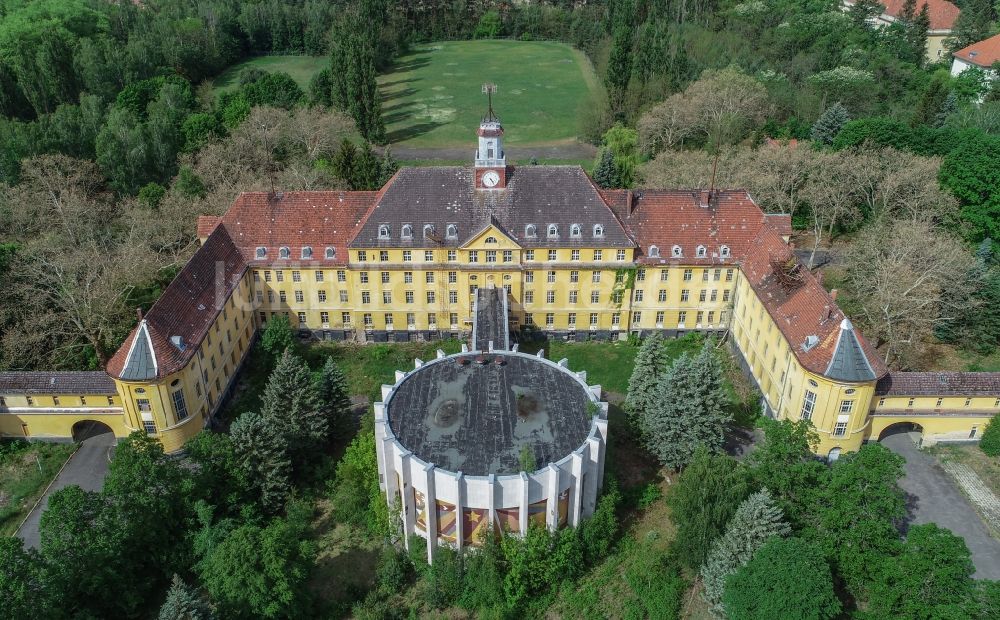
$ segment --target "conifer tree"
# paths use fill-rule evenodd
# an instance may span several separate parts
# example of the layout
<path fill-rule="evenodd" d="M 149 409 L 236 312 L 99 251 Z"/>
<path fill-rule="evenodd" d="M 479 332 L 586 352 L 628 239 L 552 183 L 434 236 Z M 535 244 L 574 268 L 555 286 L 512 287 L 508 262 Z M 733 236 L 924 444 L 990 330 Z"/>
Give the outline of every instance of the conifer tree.
<path fill-rule="evenodd" d="M 765 544 L 772 536 L 787 536 L 791 531 L 790 526 L 785 522 L 783 513 L 773 500 L 769 492 L 766 488 L 748 497 L 742 502 L 727 526 L 724 535 L 714 542 L 707 560 L 701 569 L 704 588 L 704 597 L 717 611 L 721 611 L 721 601 L 725 586 L 725 579 L 750 561 L 755 551 Z"/>
<path fill-rule="evenodd" d="M 239 472 L 245 486 L 256 491 L 261 505 L 266 512 L 273 514 L 282 509 L 291 489 L 290 477 L 291 471 L 291 462 L 288 455 L 286 439 L 275 425 L 257 412 L 245 412 L 231 426 L 231 434 L 235 450 Z"/>
<path fill-rule="evenodd" d="M 642 416 L 643 438 L 649 450 L 656 455 L 663 465 L 676 469 L 685 467 L 700 445 L 713 452 L 721 449 L 724 443 L 724 430 L 732 416 L 726 409 L 726 396 L 723 386 L 723 371 L 709 341 L 701 350 L 696 356 L 681 354 L 662 376 L 654 403 Z"/>
<path fill-rule="evenodd" d="M 327 419 L 329 435 L 345 431 L 350 421 L 351 406 L 346 377 L 332 357 L 328 357 L 316 379 L 316 390 L 321 409 Z"/>
<path fill-rule="evenodd" d="M 877 0 L 858 0 L 848 9 L 848 15 L 852 22 L 858 27 L 868 29 L 872 28 L 871 20 L 881 14 L 884 9 L 883 5 Z"/>
<path fill-rule="evenodd" d="M 968 0 L 962 4 L 961 10 L 952 31 L 952 36 L 945 42 L 948 50 L 954 52 L 974 43 L 985 39 L 989 36 L 991 25 L 996 16 L 992 0 Z"/>
<path fill-rule="evenodd" d="M 216 617 L 210 606 L 200 597 L 195 589 L 185 583 L 179 576 L 175 574 L 165 600 L 159 611 L 158 620 L 211 620 Z"/>
<path fill-rule="evenodd" d="M 643 341 L 637 354 L 632 374 L 629 381 L 628 390 L 624 404 L 624 408 L 632 421 L 637 424 L 643 413 L 652 407 L 657 393 L 657 388 L 669 361 L 663 349 L 661 336 L 655 333 Z"/>
<path fill-rule="evenodd" d="M 618 176 L 614 161 L 614 157 L 610 148 L 602 148 L 598 164 L 594 171 L 594 180 L 601 188 L 608 189 L 614 188 L 618 186 Z"/>
<path fill-rule="evenodd" d="M 398 163 L 393 156 L 390 147 L 387 146 L 384 151 L 380 164 L 378 185 L 379 183 L 379 188 L 383 187 L 396 172 L 399 167 Z"/>
<path fill-rule="evenodd" d="M 954 91 L 949 91 L 942 103 L 940 108 L 931 123 L 936 127 L 943 127 L 951 116 L 958 111 L 958 100 Z"/>
<path fill-rule="evenodd" d="M 284 435 L 290 454 L 308 455 L 314 447 L 326 440 L 329 427 L 329 421 L 322 407 L 307 364 L 301 359 L 286 349 L 271 374 L 262 397 L 261 416 Z"/>
<path fill-rule="evenodd" d="M 837 135 L 850 119 L 847 110 L 840 102 L 836 102 L 825 110 L 820 116 L 812 127 L 810 134 L 811 139 L 823 145 L 831 144 Z"/>

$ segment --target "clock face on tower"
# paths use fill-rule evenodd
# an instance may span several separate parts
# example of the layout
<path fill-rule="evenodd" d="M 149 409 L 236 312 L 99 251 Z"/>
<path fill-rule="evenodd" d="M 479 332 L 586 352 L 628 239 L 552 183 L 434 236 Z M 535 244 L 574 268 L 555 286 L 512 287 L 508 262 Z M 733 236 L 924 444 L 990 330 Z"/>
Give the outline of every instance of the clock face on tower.
<path fill-rule="evenodd" d="M 497 172 L 493 171 L 488 171 L 483 174 L 481 178 L 483 186 L 489 188 L 495 187 L 499 182 L 500 178 Z"/>

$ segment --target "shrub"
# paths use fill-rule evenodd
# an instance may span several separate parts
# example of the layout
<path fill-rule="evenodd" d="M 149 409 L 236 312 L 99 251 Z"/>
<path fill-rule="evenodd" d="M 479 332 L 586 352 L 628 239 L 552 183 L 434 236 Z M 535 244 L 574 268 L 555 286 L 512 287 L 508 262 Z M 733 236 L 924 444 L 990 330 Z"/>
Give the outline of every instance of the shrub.
<path fill-rule="evenodd" d="M 980 448 L 987 455 L 993 457 L 1000 457 L 1000 414 L 997 414 L 988 422 L 981 437 Z"/>

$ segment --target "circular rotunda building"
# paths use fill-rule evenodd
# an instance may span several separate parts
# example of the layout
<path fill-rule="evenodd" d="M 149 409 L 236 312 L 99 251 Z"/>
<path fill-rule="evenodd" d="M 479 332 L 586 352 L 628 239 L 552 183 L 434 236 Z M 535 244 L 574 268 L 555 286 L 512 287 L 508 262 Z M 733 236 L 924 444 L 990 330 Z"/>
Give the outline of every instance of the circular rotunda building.
<path fill-rule="evenodd" d="M 464 344 L 462 353 L 447 355 L 438 350 L 437 359 L 427 362 L 416 360 L 412 372 L 397 371 L 395 384 L 382 386 L 382 403 L 375 403 L 375 433 L 381 485 L 391 508 L 399 510 L 406 540 L 414 533 L 427 539 L 429 561 L 437 544 L 447 544 L 457 548 L 480 544 L 484 536 L 504 531 L 524 534 L 532 523 L 551 528 L 574 526 L 593 512 L 602 483 L 607 431 L 607 403 L 600 401 L 601 386 L 587 386 L 585 372 L 571 372 L 564 359 L 558 363 L 545 359 L 542 352 L 532 355 L 507 348 L 506 305 L 503 296 L 483 289 L 477 297 L 471 351 Z M 488 305 L 496 306 L 492 326 L 487 318 Z"/>

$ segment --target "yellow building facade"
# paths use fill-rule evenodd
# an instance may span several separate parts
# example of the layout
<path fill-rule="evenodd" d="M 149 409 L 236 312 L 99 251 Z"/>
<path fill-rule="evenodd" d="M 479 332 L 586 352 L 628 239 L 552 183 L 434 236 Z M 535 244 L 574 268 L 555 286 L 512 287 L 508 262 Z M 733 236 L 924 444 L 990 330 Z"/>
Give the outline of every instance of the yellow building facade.
<path fill-rule="evenodd" d="M 402 168 L 379 192 L 242 193 L 224 216 L 199 219 L 200 249 L 136 326 L 109 364 L 103 382 L 83 372 L 60 393 L 39 391 L 54 372 L 32 383 L 16 379 L 33 373 L 0 373 L 0 434 L 36 438 L 71 438 L 74 424 L 88 420 L 104 422 L 120 437 L 141 429 L 175 453 L 207 424 L 226 397 L 259 329 L 275 316 L 286 316 L 304 337 L 363 342 L 392 342 L 466 336 L 470 332 L 475 290 L 484 287 L 506 290 L 511 329 L 567 340 L 610 340 L 659 332 L 669 337 L 696 331 L 724 336 L 759 390 L 766 414 L 781 419 L 810 419 L 820 437 L 819 454 L 835 457 L 906 423 L 922 430 L 925 442 L 976 440 L 987 420 L 1000 409 L 1000 373 L 891 373 L 817 280 L 795 260 L 789 245 L 790 218 L 764 214 L 745 191 L 600 190 L 578 166 L 506 166 L 500 127 L 480 136 L 480 149 L 473 167 Z"/>

